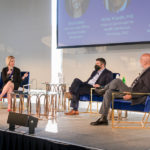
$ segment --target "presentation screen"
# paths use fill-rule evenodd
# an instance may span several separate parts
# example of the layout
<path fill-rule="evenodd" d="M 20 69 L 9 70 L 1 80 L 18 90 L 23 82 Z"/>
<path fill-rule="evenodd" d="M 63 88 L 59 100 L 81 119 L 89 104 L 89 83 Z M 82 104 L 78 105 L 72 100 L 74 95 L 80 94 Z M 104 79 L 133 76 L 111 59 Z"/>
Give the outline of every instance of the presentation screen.
<path fill-rule="evenodd" d="M 83 46 L 100 45 L 120 44 L 133 43 L 150 42 L 150 0 L 58 0 L 58 7 L 57 26 L 58 24 L 57 31 L 57 44 L 58 48 L 73 47 Z"/>

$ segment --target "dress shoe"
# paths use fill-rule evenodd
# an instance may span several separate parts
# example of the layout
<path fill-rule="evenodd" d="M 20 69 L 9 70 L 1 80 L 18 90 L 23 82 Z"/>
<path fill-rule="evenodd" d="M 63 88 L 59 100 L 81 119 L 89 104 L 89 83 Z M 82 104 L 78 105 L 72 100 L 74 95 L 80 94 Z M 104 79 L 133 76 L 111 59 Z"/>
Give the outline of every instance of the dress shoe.
<path fill-rule="evenodd" d="M 79 111 L 75 111 L 75 115 L 79 115 Z"/>
<path fill-rule="evenodd" d="M 9 109 L 6 111 L 10 112 L 13 110 Z"/>
<path fill-rule="evenodd" d="M 0 101 L 2 101 L 2 98 L 0 98 Z"/>
<path fill-rule="evenodd" d="M 106 117 L 102 117 L 100 118 L 96 121 L 95 122 L 91 122 L 90 125 L 96 126 L 101 125 L 108 125 L 108 121 Z"/>
<path fill-rule="evenodd" d="M 65 92 L 64 95 L 65 97 L 71 100 L 73 97 L 71 93 L 69 92 Z"/>
<path fill-rule="evenodd" d="M 99 95 L 104 95 L 105 91 L 105 89 L 104 88 L 98 89 L 96 87 L 95 92 Z"/>
<path fill-rule="evenodd" d="M 67 115 L 79 115 L 79 111 L 73 110 L 72 110 L 69 112 L 64 114 Z"/>

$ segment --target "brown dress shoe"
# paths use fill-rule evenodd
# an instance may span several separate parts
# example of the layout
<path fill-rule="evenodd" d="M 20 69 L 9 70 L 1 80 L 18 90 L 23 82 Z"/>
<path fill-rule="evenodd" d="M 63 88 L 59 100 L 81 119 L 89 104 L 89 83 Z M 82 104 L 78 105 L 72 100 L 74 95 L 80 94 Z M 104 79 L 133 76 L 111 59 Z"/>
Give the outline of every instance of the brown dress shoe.
<path fill-rule="evenodd" d="M 79 111 L 75 111 L 75 115 L 79 115 Z"/>
<path fill-rule="evenodd" d="M 65 92 L 64 95 L 66 98 L 71 99 L 73 98 L 71 93 L 69 92 Z"/>
<path fill-rule="evenodd" d="M 72 110 L 69 112 L 64 114 L 67 115 L 79 115 L 79 112 L 74 110 Z"/>

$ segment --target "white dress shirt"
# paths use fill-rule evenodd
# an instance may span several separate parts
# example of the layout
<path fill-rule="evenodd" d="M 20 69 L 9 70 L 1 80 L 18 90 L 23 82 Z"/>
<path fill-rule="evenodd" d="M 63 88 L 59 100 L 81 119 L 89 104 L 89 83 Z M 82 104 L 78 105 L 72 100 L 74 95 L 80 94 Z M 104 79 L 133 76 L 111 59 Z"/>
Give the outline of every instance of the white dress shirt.
<path fill-rule="evenodd" d="M 97 72 L 93 78 L 88 81 L 88 84 L 93 86 L 96 82 L 104 70 L 105 69 L 98 71 Z"/>

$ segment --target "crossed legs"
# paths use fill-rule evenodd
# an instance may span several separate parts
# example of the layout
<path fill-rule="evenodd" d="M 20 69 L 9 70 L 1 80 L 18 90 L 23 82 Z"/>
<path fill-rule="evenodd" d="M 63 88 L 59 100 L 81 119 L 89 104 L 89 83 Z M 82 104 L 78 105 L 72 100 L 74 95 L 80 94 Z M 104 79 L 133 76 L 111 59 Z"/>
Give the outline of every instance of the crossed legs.
<path fill-rule="evenodd" d="M 12 99 L 11 92 L 13 92 L 14 88 L 14 83 L 13 83 L 10 81 L 8 81 L 6 85 L 4 87 L 1 94 L 0 95 L 0 100 L 1 100 L 3 96 L 7 93 L 8 107 L 8 109 L 11 109 L 11 101 Z"/>
<path fill-rule="evenodd" d="M 91 122 L 91 125 L 108 125 L 108 121 L 107 118 L 109 110 L 112 100 L 112 92 L 118 90 L 116 91 L 125 92 L 123 91 L 127 92 L 131 92 L 132 89 L 126 85 L 119 79 L 115 79 L 113 80 L 108 84 L 104 87 L 105 93 L 103 97 L 103 100 L 100 110 L 101 117 L 96 121 L 95 122 Z"/>
<path fill-rule="evenodd" d="M 112 93 L 115 89 L 116 90 L 120 92 L 131 92 L 131 88 L 126 85 L 121 81 L 123 80 L 118 79 L 114 79 L 114 80 L 109 83 L 109 84 L 104 87 L 105 91 L 105 93 L 103 97 L 103 100 L 102 105 L 100 110 L 100 114 L 102 114 L 106 116 L 108 115 L 108 113 L 112 100 Z"/>

